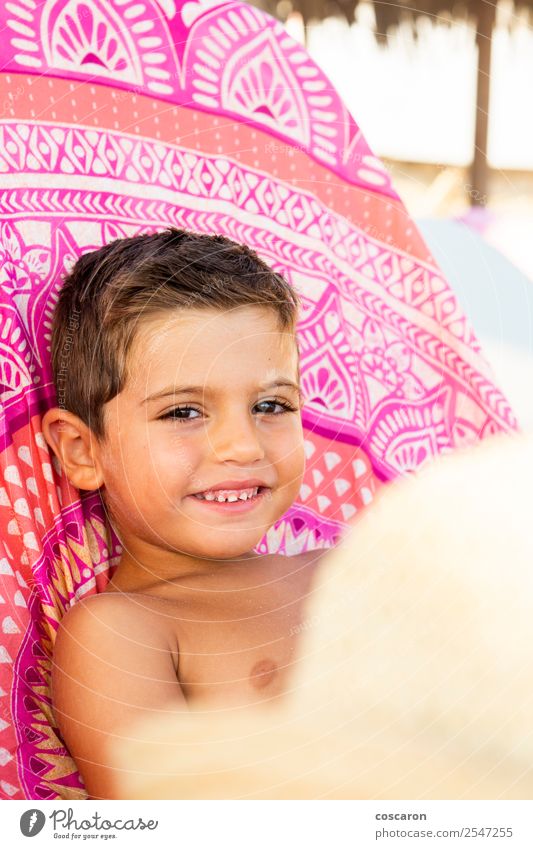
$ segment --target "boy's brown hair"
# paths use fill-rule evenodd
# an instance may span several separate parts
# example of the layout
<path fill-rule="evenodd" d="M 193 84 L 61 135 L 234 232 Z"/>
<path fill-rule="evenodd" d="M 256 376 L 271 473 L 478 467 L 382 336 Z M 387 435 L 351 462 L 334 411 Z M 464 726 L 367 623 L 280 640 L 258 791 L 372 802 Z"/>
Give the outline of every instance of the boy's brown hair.
<path fill-rule="evenodd" d="M 275 272 L 250 248 L 225 237 L 169 228 L 163 231 L 116 240 L 80 257 L 65 280 L 54 311 L 51 347 L 52 368 L 59 406 L 77 415 L 99 439 L 105 436 L 103 406 L 123 390 L 127 379 L 127 359 L 139 322 L 154 314 L 176 309 L 214 308 L 224 310 L 242 306 L 262 306 L 275 310 L 281 331 L 295 334 L 299 301 L 297 294 L 281 275 Z"/>

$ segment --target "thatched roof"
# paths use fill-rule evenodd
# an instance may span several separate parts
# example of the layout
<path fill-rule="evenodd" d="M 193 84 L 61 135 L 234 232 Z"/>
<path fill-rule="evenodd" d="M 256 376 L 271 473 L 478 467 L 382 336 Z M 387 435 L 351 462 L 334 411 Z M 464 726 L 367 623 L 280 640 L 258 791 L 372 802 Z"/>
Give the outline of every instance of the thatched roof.
<path fill-rule="evenodd" d="M 434 21 L 451 23 L 460 19 L 469 19 L 476 28 L 477 60 L 477 85 L 475 109 L 475 136 L 473 160 L 471 165 L 470 184 L 476 190 L 470 192 L 470 203 L 474 205 L 485 203 L 488 196 L 488 176 L 487 153 L 488 123 L 492 36 L 496 21 L 511 30 L 526 21 L 530 24 L 533 0 L 438 0 L 404 0 L 405 6 L 395 0 L 372 0 L 376 23 L 374 31 L 378 43 L 385 47 L 389 36 L 400 23 L 406 22 L 411 25 L 414 41 L 418 36 L 418 18 L 428 17 Z M 359 0 L 248 0 L 254 5 L 283 21 L 293 12 L 299 12 L 303 19 L 305 33 L 309 23 L 334 16 L 344 18 L 349 25 L 354 22 Z"/>
<path fill-rule="evenodd" d="M 475 23 L 483 12 L 493 14 L 495 4 L 489 0 L 405 0 L 404 4 L 390 0 L 372 0 L 376 21 L 376 36 L 381 43 L 385 43 L 388 30 L 405 20 L 414 23 L 417 17 L 425 16 L 447 22 L 457 19 L 471 18 Z M 305 24 L 333 16 L 344 18 L 349 25 L 354 22 L 359 0 L 249 0 L 255 6 L 284 21 L 293 10 L 300 13 Z M 506 22 L 511 29 L 519 20 L 522 14 L 533 10 L 533 0 L 515 0 L 514 7 L 510 1 L 507 6 Z M 413 26 L 415 37 L 417 28 Z"/>

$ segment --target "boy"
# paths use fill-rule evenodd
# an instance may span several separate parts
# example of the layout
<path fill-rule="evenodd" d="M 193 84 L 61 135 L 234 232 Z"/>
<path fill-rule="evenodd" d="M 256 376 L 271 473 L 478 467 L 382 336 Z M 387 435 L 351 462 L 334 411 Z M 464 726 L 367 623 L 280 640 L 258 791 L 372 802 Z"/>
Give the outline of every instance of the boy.
<path fill-rule="evenodd" d="M 120 797 L 120 772 L 114 768 L 108 743 L 120 736 L 123 723 L 149 716 L 154 723 L 167 711 L 184 712 L 189 705 L 207 710 L 244 707 L 263 701 L 276 701 L 287 687 L 306 597 L 310 592 L 319 552 L 293 557 L 257 555 L 253 550 L 268 529 L 289 509 L 300 489 L 305 466 L 296 329 L 298 301 L 294 291 L 251 250 L 223 237 L 172 230 L 119 240 L 79 259 L 60 292 L 54 318 L 51 355 L 60 405 L 45 414 L 42 431 L 72 484 L 82 490 L 98 490 L 123 547 L 123 556 L 105 592 L 74 605 L 63 619 L 55 645 L 52 690 L 54 711 L 62 736 L 79 768 L 91 799 Z M 61 350 L 70 318 L 75 313 L 79 324 L 66 362 Z"/>

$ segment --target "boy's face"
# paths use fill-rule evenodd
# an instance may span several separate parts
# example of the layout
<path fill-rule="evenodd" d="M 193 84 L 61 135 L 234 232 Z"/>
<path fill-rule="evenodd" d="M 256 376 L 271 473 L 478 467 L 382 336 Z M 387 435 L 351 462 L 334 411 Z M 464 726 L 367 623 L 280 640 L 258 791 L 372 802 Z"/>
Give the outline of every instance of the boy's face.
<path fill-rule="evenodd" d="M 148 319 L 139 326 L 129 358 L 129 378 L 123 391 L 104 406 L 105 436 L 98 449 L 104 477 L 105 496 L 128 554 L 148 565 L 172 552 L 199 558 L 228 559 L 250 552 L 276 520 L 283 515 L 298 496 L 304 472 L 305 460 L 298 385 L 298 355 L 294 335 L 280 332 L 274 311 L 259 307 L 239 307 L 228 311 L 187 309 Z M 260 480 L 267 489 L 254 500 L 223 503 L 198 499 L 195 494 L 215 490 L 228 481 L 244 482 L 251 479 Z M 295 386 L 270 384 L 291 381 Z"/>

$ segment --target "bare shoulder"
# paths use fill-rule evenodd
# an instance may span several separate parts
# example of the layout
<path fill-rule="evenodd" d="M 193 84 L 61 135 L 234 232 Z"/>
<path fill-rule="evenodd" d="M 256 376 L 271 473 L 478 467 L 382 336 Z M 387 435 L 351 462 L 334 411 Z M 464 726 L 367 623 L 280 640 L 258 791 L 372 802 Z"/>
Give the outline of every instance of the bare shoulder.
<path fill-rule="evenodd" d="M 67 611 L 61 622 L 58 634 L 58 640 L 67 632 L 87 639 L 93 634 L 101 638 L 108 632 L 125 636 L 132 633 L 138 634 L 143 631 L 151 631 L 158 640 L 163 630 L 155 608 L 149 599 L 137 597 L 133 594 L 123 593 L 98 593 L 80 600 Z"/>
<path fill-rule="evenodd" d="M 137 599 L 127 595 L 102 593 L 81 600 L 71 607 L 62 619 L 55 642 L 52 672 L 52 687 L 55 706 L 59 707 L 60 697 L 74 686 L 92 687 L 96 681 L 106 682 L 106 691 L 128 675 L 143 677 L 145 673 L 157 668 L 167 667 L 167 680 L 176 682 L 173 652 L 176 647 L 153 605 L 145 599 Z"/>
<path fill-rule="evenodd" d="M 143 657 L 149 663 L 161 663 L 163 653 L 168 654 L 176 671 L 178 663 L 178 646 L 172 618 L 161 615 L 160 600 L 128 593 L 113 593 L 96 594 L 82 599 L 72 606 L 61 621 L 54 648 L 53 681 L 58 679 L 61 669 L 77 675 L 95 674 L 97 666 L 111 667 L 116 664 L 123 671 L 129 667 L 137 667 Z"/>
<path fill-rule="evenodd" d="M 121 733 L 122 724 L 135 717 L 146 715 L 155 718 L 160 710 L 185 709 L 185 700 L 176 676 L 176 667 L 167 632 L 158 622 L 153 606 L 134 598 L 116 593 L 102 593 L 77 602 L 65 615 L 57 634 L 52 665 L 52 702 L 54 714 L 62 736 L 81 773 L 91 796 L 98 798 L 115 798 L 117 774 L 107 748 L 108 742 Z"/>

